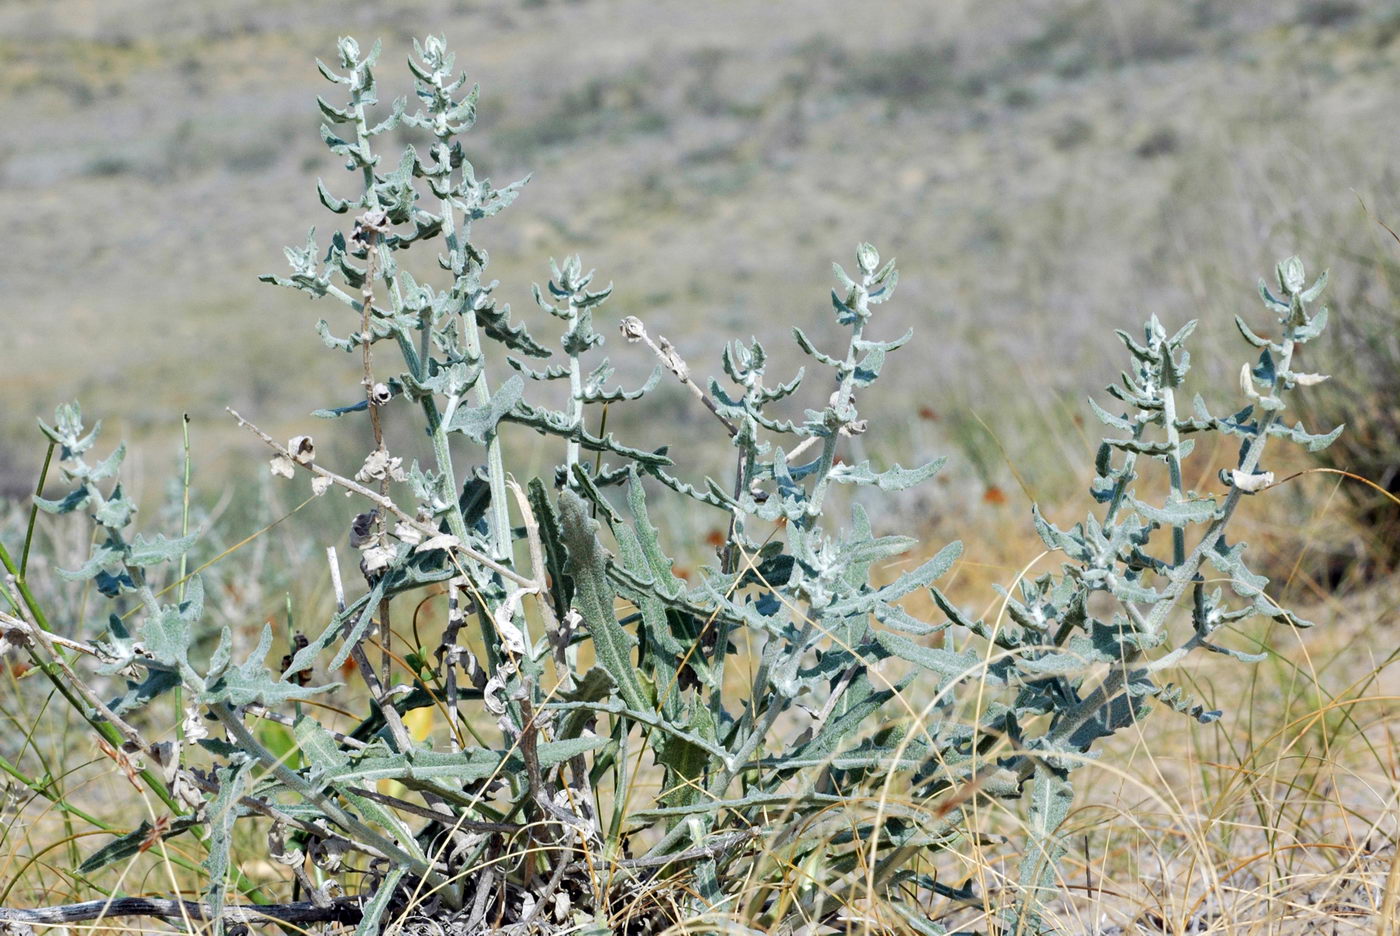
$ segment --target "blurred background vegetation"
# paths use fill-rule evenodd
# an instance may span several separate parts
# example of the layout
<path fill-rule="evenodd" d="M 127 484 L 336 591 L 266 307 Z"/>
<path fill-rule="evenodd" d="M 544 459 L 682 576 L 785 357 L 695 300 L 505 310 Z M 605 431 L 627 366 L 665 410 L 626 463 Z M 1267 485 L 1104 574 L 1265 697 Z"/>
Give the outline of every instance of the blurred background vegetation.
<path fill-rule="evenodd" d="M 199 494 L 213 504 L 225 483 L 258 500 L 256 448 L 221 410 L 229 404 L 281 434 L 319 429 L 306 413 L 356 397 L 354 363 L 320 347 L 312 326 L 337 310 L 257 283 L 257 273 L 283 271 L 280 246 L 337 222 L 316 204 L 315 177 L 339 186 L 341 169 L 320 144 L 311 96 L 324 90 L 311 58 L 331 56 L 338 33 L 385 40 L 387 67 L 428 31 L 446 33 L 484 93 L 471 159 L 499 184 L 535 172 L 517 206 L 480 229 L 504 298 L 531 314 L 530 281 L 545 279 L 547 257 L 576 252 L 618 286 L 609 313 L 637 315 L 675 341 L 699 374 L 715 372 L 720 338 L 760 336 L 787 373 L 790 324 L 823 335 L 830 262 L 864 239 L 899 259 L 904 282 L 884 328 L 919 335 L 863 409 L 882 415 L 867 443 L 873 456 L 909 463 L 948 452 L 954 468 L 900 513 L 960 535 L 1025 543 L 1027 494 L 1054 506 L 1077 496 L 1097 439 L 1081 401 L 1115 376 L 1121 356 L 1109 328 L 1203 319 L 1196 374 L 1228 396 L 1245 346 L 1233 337 L 1232 314 L 1259 317 L 1253 282 L 1290 252 L 1333 272 L 1330 305 L 1345 336 L 1306 366 L 1338 375 L 1317 401 L 1317 423 L 1353 422 L 1334 463 L 1396 488 L 1399 245 L 1380 223 L 1400 224 L 1395 123 L 1400 103 L 1400 7 L 1357 0 L 942 0 L 936 3 L 740 2 L 405 0 L 342 7 L 281 1 L 12 0 L 0 9 L 0 191 L 11 210 L 0 282 L 6 313 L 0 420 L 0 494 L 19 498 L 31 491 L 43 450 L 32 419 L 70 397 L 137 444 L 149 480 L 165 477 L 177 458 L 181 413 L 191 414 Z M 1309 479 L 1274 498 L 1312 517 L 1323 502 L 1337 506 L 1310 527 L 1306 571 L 1321 585 L 1390 567 L 1396 530 L 1368 494 L 1332 480 Z M 672 385 L 647 414 L 699 429 L 707 416 Z M 613 347 L 624 376 L 653 366 L 638 350 Z M 410 93 L 402 68 L 383 67 L 384 97 Z"/>

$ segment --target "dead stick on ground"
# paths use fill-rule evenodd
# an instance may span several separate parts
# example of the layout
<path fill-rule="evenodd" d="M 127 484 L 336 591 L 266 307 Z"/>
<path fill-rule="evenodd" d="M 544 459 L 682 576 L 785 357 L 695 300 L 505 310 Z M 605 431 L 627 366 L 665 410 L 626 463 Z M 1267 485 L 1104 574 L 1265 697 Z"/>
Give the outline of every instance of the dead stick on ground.
<path fill-rule="evenodd" d="M 212 909 L 207 903 L 169 899 L 131 898 L 117 898 L 30 909 L 0 908 L 0 924 L 60 926 L 78 922 L 109 918 L 146 916 L 172 920 L 191 919 L 205 921 L 213 919 Z M 227 923 L 260 924 L 269 922 L 298 923 L 333 922 L 352 924 L 359 921 L 362 913 L 357 898 L 343 898 L 323 907 L 310 902 L 274 905 L 238 906 L 225 907 L 220 918 Z"/>

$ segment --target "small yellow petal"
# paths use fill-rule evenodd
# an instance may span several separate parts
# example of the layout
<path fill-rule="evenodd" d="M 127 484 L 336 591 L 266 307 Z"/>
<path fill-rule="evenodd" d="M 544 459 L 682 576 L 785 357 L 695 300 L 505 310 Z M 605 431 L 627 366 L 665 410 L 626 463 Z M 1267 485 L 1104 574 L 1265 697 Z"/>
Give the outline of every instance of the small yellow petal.
<path fill-rule="evenodd" d="M 403 722 L 413 740 L 417 742 L 422 742 L 428 738 L 432 731 L 437 714 L 436 707 L 432 705 L 409 710 L 403 717 Z"/>

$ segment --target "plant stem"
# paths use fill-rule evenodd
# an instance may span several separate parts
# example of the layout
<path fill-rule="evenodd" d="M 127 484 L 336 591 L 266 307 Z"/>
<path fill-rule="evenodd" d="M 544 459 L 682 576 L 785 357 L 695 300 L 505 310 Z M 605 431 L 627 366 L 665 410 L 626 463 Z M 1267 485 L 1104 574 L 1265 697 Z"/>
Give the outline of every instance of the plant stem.
<path fill-rule="evenodd" d="M 36 525 L 38 506 L 36 502 L 31 504 L 27 525 L 26 535 L 22 551 L 19 570 L 16 577 L 23 582 L 27 573 L 27 565 Z M 49 441 L 35 491 L 35 498 L 41 498 L 56 442 Z"/>
<path fill-rule="evenodd" d="M 283 762 L 256 739 L 227 704 L 213 706 L 213 711 L 242 750 L 255 756 L 283 785 L 296 792 L 321 809 L 327 818 L 375 848 L 393 861 L 406 865 L 418 875 L 430 879 L 436 886 L 443 883 L 441 876 L 426 860 L 409 854 L 398 847 L 396 843 L 380 834 L 343 810 L 317 787 L 286 766 Z"/>
<path fill-rule="evenodd" d="M 1219 541 L 1243 493 L 1237 487 L 1231 489 L 1222 508 L 1222 515 L 1215 520 L 1192 552 L 1169 574 L 1169 585 L 1140 627 L 1146 634 L 1158 633 L 1178 600 L 1193 583 L 1209 550 Z M 1140 649 L 1124 653 L 1120 661 L 1096 689 L 1066 713 L 1049 734 L 1053 744 L 1063 743 L 1113 700 L 1126 684 L 1130 674 L 1129 666 L 1142 656 Z M 1239 470 L 1244 474 L 1252 474 L 1260 462 L 1267 440 L 1268 429 L 1276 420 L 1276 413 L 1271 411 L 1261 421 Z M 1019 763 L 1018 774 L 1024 778 L 1034 771 L 1034 759 L 1026 758 Z M 1292 342 L 1286 341 L 1285 366 L 1291 356 Z"/>
<path fill-rule="evenodd" d="M 814 485 L 803 521 L 805 526 L 810 526 L 815 519 L 820 516 L 826 493 L 829 486 L 829 476 L 834 464 L 836 450 L 841 434 L 842 427 L 833 426 L 823 441 L 822 451 Z M 850 404 L 853 388 L 853 380 L 856 368 L 856 343 L 861 339 L 866 320 L 858 316 L 853 325 L 847 356 L 841 367 L 841 380 L 832 404 L 834 408 Z M 867 286 L 871 277 L 865 276 Z"/>
<path fill-rule="evenodd" d="M 0 563 L 9 574 L 10 579 L 23 601 L 24 606 L 37 626 L 47 632 L 52 633 L 52 629 L 40 605 L 29 588 L 20 570 L 16 565 L 4 544 L 0 541 Z M 17 613 L 21 610 L 16 606 Z"/>
<path fill-rule="evenodd" d="M 1162 389 L 1163 403 L 1163 413 L 1168 443 L 1170 447 L 1166 460 L 1168 466 L 1171 491 L 1169 502 L 1181 502 L 1184 498 L 1181 464 L 1181 445 L 1179 433 L 1176 423 L 1176 410 L 1174 390 L 1168 386 Z M 1172 529 L 1173 551 L 1173 565 L 1179 565 L 1185 560 L 1185 527 L 1181 524 L 1173 524 Z"/>
<path fill-rule="evenodd" d="M 186 412 L 182 417 L 183 462 L 182 487 L 181 536 L 188 536 L 190 505 L 191 473 L 191 455 L 189 429 L 190 415 Z M 183 746 L 185 739 L 183 685 L 183 681 L 172 690 L 176 718 L 175 727 L 177 748 Z M 182 551 L 179 558 L 178 575 L 177 604 L 184 602 L 187 586 L 188 552 Z"/>
<path fill-rule="evenodd" d="M 457 498 L 458 488 L 442 418 L 432 394 L 425 394 L 420 403 L 433 444 L 434 457 L 439 474 L 446 478 L 450 492 L 447 519 L 451 533 L 465 543 L 468 535 Z M 363 97 L 360 88 L 355 88 L 352 92 L 351 110 L 356 131 L 356 145 L 359 153 L 366 208 L 381 209 L 373 166 L 376 159 L 372 154 Z M 430 348 L 431 313 L 427 311 L 423 326 L 424 334 L 421 340 L 424 353 L 417 352 L 402 334 L 398 334 L 398 343 L 407 367 L 421 378 L 426 375 L 427 361 L 426 349 Z M 391 252 L 381 237 L 375 247 L 382 276 L 389 288 L 390 299 L 396 312 L 402 312 L 403 301 Z M 445 212 L 444 229 L 450 233 L 451 213 Z M 367 321 L 373 309 L 365 308 L 364 313 Z M 366 335 L 365 342 L 372 340 Z"/>
<path fill-rule="evenodd" d="M 60 658 L 44 661 L 30 651 L 36 667 L 45 675 L 69 704 L 102 738 L 118 749 L 125 741 L 121 732 L 112 724 L 96 717 L 72 691 L 60 675 L 60 671 L 66 671 L 66 676 L 73 679 L 77 685 L 81 685 Z M 177 815 L 183 814 L 184 810 L 175 800 L 163 782 L 148 767 L 138 772 L 140 777 L 165 805 Z"/>
<path fill-rule="evenodd" d="M 582 386 L 581 364 L 577 350 L 570 350 L 569 355 L 569 373 L 570 399 L 568 411 L 570 429 L 576 432 L 582 429 L 584 404 Z M 576 483 L 573 473 L 574 466 L 579 463 L 580 443 L 572 437 L 566 441 L 566 452 L 565 473 L 566 483 L 572 488 Z M 578 326 L 579 318 L 578 310 L 571 295 L 567 308 L 568 315 L 566 336 L 572 336 Z"/>

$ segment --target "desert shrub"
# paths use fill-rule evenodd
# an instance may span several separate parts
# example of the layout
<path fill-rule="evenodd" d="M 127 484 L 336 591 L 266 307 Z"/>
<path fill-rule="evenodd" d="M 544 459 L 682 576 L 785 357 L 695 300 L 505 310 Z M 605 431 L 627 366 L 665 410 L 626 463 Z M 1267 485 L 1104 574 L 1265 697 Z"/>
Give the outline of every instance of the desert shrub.
<path fill-rule="evenodd" d="M 50 616 L 7 549 L 4 632 L 87 721 L 112 759 L 168 811 L 90 852 L 77 870 L 86 878 L 182 835 L 196 838 L 205 895 L 200 903 L 119 897 L 90 906 L 0 911 L 0 922 L 41 923 L 128 913 L 211 921 L 216 932 L 258 923 L 352 922 L 362 934 L 385 928 L 652 933 L 667 926 L 843 929 L 856 914 L 887 931 L 938 932 L 938 904 L 993 901 L 1011 929 L 1040 930 L 1036 902 L 1053 883 L 1074 772 L 1103 740 L 1161 706 L 1203 722 L 1218 718 L 1159 675 L 1194 650 L 1255 658 L 1230 644 L 1231 623 L 1253 614 L 1305 625 L 1271 600 L 1226 531 L 1241 501 L 1270 485 L 1262 456 L 1271 437 L 1319 448 L 1334 440 L 1283 421 L 1287 393 L 1322 378 L 1294 371 L 1294 352 L 1327 324 L 1296 257 L 1277 266 L 1278 293 L 1262 290 L 1275 330 L 1239 328 L 1259 357 L 1239 375 L 1244 408 L 1222 417 L 1184 396 L 1192 322 L 1170 332 L 1153 316 L 1139 338 L 1120 332 L 1130 363 L 1096 414 L 1109 430 L 1096 458 L 1092 514 L 1065 530 L 1035 511 L 1034 527 L 1062 567 L 1003 594 L 1005 618 L 974 620 L 933 585 L 960 557 L 957 542 L 916 563 L 916 540 L 885 532 L 864 506 L 929 479 L 943 463 L 881 469 L 851 456 L 854 438 L 875 430 L 857 401 L 912 335 L 881 335 L 878 306 L 894 298 L 898 272 L 870 243 L 858 246 L 852 273 L 837 264 L 830 301 L 845 347 L 823 348 L 793 329 L 821 386 L 800 406 L 810 375 L 771 376 L 758 341 L 725 344 L 718 378 L 699 383 L 677 348 L 629 315 L 620 333 L 661 362 L 641 388 L 618 388 L 594 324 L 612 293 L 576 256 L 554 264 L 528 324 L 498 301 L 475 225 L 508 207 L 523 187 L 479 178 L 462 144 L 479 100 L 440 38 L 428 37 L 409 61 L 418 103 L 397 102 L 377 121 L 376 47 L 341 39 L 336 67 L 317 63 L 342 98 L 319 101 L 323 139 L 359 187 L 346 196 L 320 181 L 320 199 L 348 228 L 285 250 L 292 272 L 264 279 L 326 301 L 342 318 L 316 325 L 324 344 L 355 363 L 361 386 L 314 415 L 367 426 L 374 446 L 351 470 L 325 464 L 310 434 L 280 443 L 234 413 L 271 448 L 270 472 L 321 497 L 336 489 L 356 499 L 351 582 L 329 549 L 329 574 L 338 610 L 278 661 L 271 627 L 246 651 L 226 623 L 212 651 L 199 642 L 220 596 L 182 563 L 200 532 L 135 532 L 135 507 L 118 480 L 124 449 L 96 458 L 97 432 L 70 403 L 42 426 L 67 489 L 36 507 L 90 518 L 94 532 L 87 562 L 62 574 L 113 602 L 101 629 Z M 640 399 L 668 372 L 688 389 L 734 457 L 732 478 L 690 478 L 697 439 L 620 440 L 605 429 L 606 411 Z M 1017 887 L 995 897 L 938 880 L 932 861 L 977 834 L 968 811 L 980 802 L 1025 800 L 1029 810 Z M 710 512 L 723 530 L 713 563 L 682 579 L 657 503 Z M 235 832 L 253 826 L 294 883 L 272 901 L 233 859 Z M 1237 436 L 1239 460 L 1219 470 L 1219 493 L 1189 490 L 1182 468 L 1198 435 Z M 558 456 L 553 470 L 517 481 L 502 435 L 529 431 L 547 437 Z M 341 672 L 360 684 L 359 711 L 342 725 L 316 706 Z M 423 432 L 422 458 L 389 450 L 385 427 L 409 422 Z M 402 123 L 426 141 L 386 162 L 374 145 Z M 292 742 L 277 750 L 257 728 L 268 721 L 290 727 Z M 918 592 L 942 612 L 925 621 L 902 604 Z M 561 355 L 540 337 L 553 320 Z"/>
<path fill-rule="evenodd" d="M 1400 290 L 1400 262 L 1384 255 L 1358 272 L 1357 281 L 1344 299 L 1347 315 L 1340 317 L 1332 340 L 1319 357 L 1335 377 L 1303 400 L 1302 414 L 1310 420 L 1345 421 L 1349 429 L 1334 445 L 1317 453 L 1319 461 L 1328 468 L 1352 473 L 1372 483 L 1344 483 L 1339 490 L 1349 503 L 1356 529 L 1363 534 L 1355 547 L 1332 556 L 1322 571 L 1331 586 L 1354 574 L 1365 580 L 1380 577 L 1400 567 L 1400 515 L 1394 498 L 1400 497 L 1400 462 L 1396 456 L 1396 442 L 1400 437 L 1400 308 L 1388 303 Z"/>

